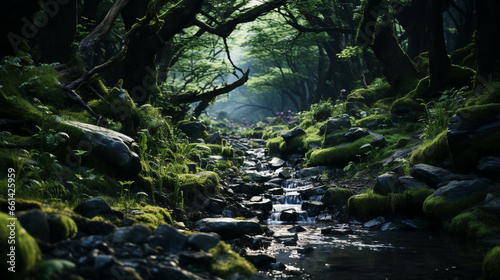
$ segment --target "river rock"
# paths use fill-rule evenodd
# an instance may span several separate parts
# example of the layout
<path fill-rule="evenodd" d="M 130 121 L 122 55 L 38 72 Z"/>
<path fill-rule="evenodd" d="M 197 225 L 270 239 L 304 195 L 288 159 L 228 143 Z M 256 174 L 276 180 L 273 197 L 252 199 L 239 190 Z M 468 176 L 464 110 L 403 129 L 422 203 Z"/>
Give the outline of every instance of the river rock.
<path fill-rule="evenodd" d="M 169 225 L 165 224 L 160 224 L 154 233 L 154 235 L 148 238 L 147 243 L 150 247 L 155 248 L 158 246 L 162 247 L 164 251 L 173 252 L 177 252 L 182 250 L 185 246 L 187 242 L 187 237 L 173 227 Z"/>
<path fill-rule="evenodd" d="M 269 166 L 273 169 L 277 169 L 284 166 L 286 162 L 283 160 L 277 157 L 273 157 L 271 161 L 269 162 Z"/>
<path fill-rule="evenodd" d="M 257 268 L 264 269 L 269 268 L 271 264 L 276 263 L 276 257 L 273 256 L 268 254 L 249 254 L 244 257 Z"/>
<path fill-rule="evenodd" d="M 402 192 L 410 189 L 427 188 L 428 188 L 428 185 L 426 183 L 422 182 L 411 176 L 402 176 L 398 178 Z"/>
<path fill-rule="evenodd" d="M 500 157 L 496 157 L 490 156 L 489 157 L 485 157 L 479 160 L 478 164 L 477 169 L 479 173 L 480 174 L 487 177 L 491 177 L 500 176 Z"/>
<path fill-rule="evenodd" d="M 317 176 L 329 171 L 332 169 L 326 166 L 316 166 L 314 167 L 304 168 L 299 170 L 296 175 L 300 178 L 309 178 L 313 176 Z"/>
<path fill-rule="evenodd" d="M 241 193 L 253 196 L 259 195 L 264 193 L 265 192 L 264 188 L 260 185 L 253 183 L 246 183 L 240 185 L 234 189 L 237 193 Z"/>
<path fill-rule="evenodd" d="M 383 217 L 381 216 L 379 216 L 369 221 L 364 223 L 364 227 L 369 228 L 375 228 L 380 226 L 386 222 L 386 219 Z"/>
<path fill-rule="evenodd" d="M 280 215 L 280 221 L 290 222 L 294 222 L 298 220 L 298 215 L 295 209 L 286 209 L 288 210 L 283 210 Z"/>
<path fill-rule="evenodd" d="M 330 134 L 341 128 L 350 128 L 351 124 L 349 115 L 345 114 L 344 114 L 339 117 L 333 118 L 329 118 L 325 125 L 321 126 L 320 129 L 320 134 Z"/>
<path fill-rule="evenodd" d="M 224 239 L 238 238 L 245 234 L 263 234 L 263 231 L 261 227 L 256 221 L 244 220 L 238 220 L 230 218 L 205 218 L 198 221 L 194 224 L 193 230 L 203 232 L 214 232 L 220 235 Z"/>
<path fill-rule="evenodd" d="M 196 250 L 202 250 L 206 252 L 207 252 L 211 249 L 217 246 L 218 243 L 220 242 L 221 238 L 218 234 L 214 233 L 196 233 L 189 236 L 187 241 L 188 245 Z"/>
<path fill-rule="evenodd" d="M 184 270 L 178 267 L 177 267 L 161 265 L 153 272 L 154 278 L 152 279 L 165 279 L 186 280 L 204 280 L 209 278 L 202 277 L 186 270 Z"/>
<path fill-rule="evenodd" d="M 398 230 L 399 228 L 395 223 L 391 222 L 387 222 L 387 223 L 382 224 L 380 228 L 380 230 L 385 231 L 389 231 Z"/>
<path fill-rule="evenodd" d="M 411 176 L 412 176 L 419 180 L 424 182 L 432 188 L 436 189 L 439 183 L 444 183 L 449 182 L 455 180 L 464 180 L 471 179 L 471 176 L 453 173 L 445 169 L 426 164 L 415 164 L 410 171 Z"/>
<path fill-rule="evenodd" d="M 370 134 L 366 129 L 360 128 L 352 128 L 344 134 L 345 137 L 351 141 L 354 141 L 361 138 L 366 136 Z"/>
<path fill-rule="evenodd" d="M 445 197 L 447 201 L 459 201 L 473 196 L 478 193 L 487 191 L 488 189 L 492 187 L 491 181 L 484 179 L 473 179 L 475 180 L 452 181 L 441 187 L 434 192 L 431 196 L 434 197 Z"/>
<path fill-rule="evenodd" d="M 280 136 L 286 141 L 284 142 L 289 143 L 295 138 L 306 134 L 306 133 L 302 128 L 298 127 L 295 128 L 284 133 Z"/>
<path fill-rule="evenodd" d="M 31 210 L 25 211 L 19 213 L 17 217 L 18 220 L 27 232 L 33 237 L 40 240 L 45 242 L 49 242 L 50 238 L 50 233 L 49 224 L 47 218 L 45 214 L 42 210 Z"/>
<path fill-rule="evenodd" d="M 114 232 L 112 238 L 112 242 L 117 244 L 130 242 L 136 244 L 141 244 L 145 242 L 149 237 L 152 233 L 151 229 L 145 225 L 139 224 L 132 227 L 121 228 L 117 228 Z"/>
<path fill-rule="evenodd" d="M 259 199 L 255 199 L 254 200 L 254 196 L 250 201 L 244 203 L 244 205 L 254 210 L 260 210 L 266 212 L 268 212 L 272 211 L 272 205 L 273 205 L 271 200 L 266 198 L 259 197 L 255 197 Z M 253 198 L 253 202 L 252 200 Z"/>
<path fill-rule="evenodd" d="M 301 187 L 297 189 L 297 191 L 301 196 L 303 200 L 308 200 L 315 196 L 321 196 L 325 194 L 326 192 L 327 186 L 324 186 L 314 187 L 314 185 L 309 185 L 307 186 Z"/>
<path fill-rule="evenodd" d="M 322 202 L 318 201 L 304 201 L 301 206 L 301 209 L 307 211 L 309 216 L 312 217 L 319 215 L 323 209 L 324 210 L 326 208 L 324 204 Z"/>
<path fill-rule="evenodd" d="M 289 168 L 281 168 L 277 170 L 277 171 L 279 177 L 284 179 L 288 179 L 292 178 L 292 176 L 291 169 Z"/>
<path fill-rule="evenodd" d="M 268 237 L 262 235 L 252 236 L 245 234 L 240 238 L 239 242 L 240 246 L 248 247 L 249 248 L 253 250 L 256 250 L 269 247 L 270 244 L 271 246 L 272 240 L 272 239 Z"/>
<path fill-rule="evenodd" d="M 277 188 L 273 188 L 268 190 L 267 193 L 269 193 L 271 195 L 283 195 L 284 193 L 284 192 L 283 188 L 279 187 Z"/>
<path fill-rule="evenodd" d="M 112 209 L 108 203 L 101 197 L 98 196 L 84 201 L 78 205 L 74 208 L 74 212 L 88 218 L 92 218 L 96 216 L 101 216 L 110 220 L 114 220 L 118 218 L 121 219 L 124 217 L 123 213 Z"/>
<path fill-rule="evenodd" d="M 207 252 L 198 252 L 188 251 L 184 251 L 179 254 L 179 262 L 182 266 L 186 267 L 193 266 L 191 267 L 201 268 L 206 270 L 210 268 L 211 263 L 213 259 L 212 255 Z"/>
<path fill-rule="evenodd" d="M 376 182 L 373 188 L 374 193 L 379 194 L 385 195 L 389 193 L 399 193 L 401 190 L 401 185 L 399 181 L 399 175 L 394 172 L 388 172 L 377 177 Z"/>
<path fill-rule="evenodd" d="M 324 144 L 325 147 L 337 146 L 338 145 L 349 142 L 349 140 L 345 137 L 345 133 L 333 133 L 335 134 L 330 134 L 325 137 Z"/>

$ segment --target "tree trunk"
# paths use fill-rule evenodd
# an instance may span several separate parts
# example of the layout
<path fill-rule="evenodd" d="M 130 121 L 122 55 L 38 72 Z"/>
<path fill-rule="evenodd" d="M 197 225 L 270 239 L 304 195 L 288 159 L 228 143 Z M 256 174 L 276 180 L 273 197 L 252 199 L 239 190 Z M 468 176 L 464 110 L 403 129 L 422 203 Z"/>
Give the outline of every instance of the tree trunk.
<path fill-rule="evenodd" d="M 478 55 L 477 59 L 478 69 L 478 79 L 482 80 L 489 83 L 500 81 L 500 52 L 497 50 L 500 45 L 500 17 L 497 16 L 500 12 L 500 1 L 496 0 L 477 0 L 476 3 L 477 27 L 478 35 Z"/>
<path fill-rule="evenodd" d="M 404 8 L 401 12 L 396 15 L 397 20 L 405 30 L 408 36 L 408 46 L 407 53 L 409 57 L 413 59 L 421 53 L 428 50 L 427 42 L 426 21 L 426 12 L 425 1 L 419 0 L 413 0 L 410 6 Z"/>
<path fill-rule="evenodd" d="M 429 49 L 429 63 L 430 85 L 430 92 L 431 96 L 435 96 L 438 92 L 443 90 L 449 74 L 451 65 L 447 53 L 444 39 L 442 14 L 443 12 L 443 5 L 442 1 L 430 0 L 426 0 L 427 20 L 427 26 Z"/>
<path fill-rule="evenodd" d="M 204 0 L 183 0 L 160 17 L 164 22 L 150 23 L 159 19 L 149 18 L 142 19 L 135 31 L 132 27 L 130 36 L 130 40 L 127 53 L 123 67 L 123 72 L 124 88 L 127 89 L 134 101 L 140 104 L 145 104 L 149 99 L 149 95 L 160 92 L 157 84 L 158 74 L 157 70 L 156 57 L 158 51 L 190 22 L 199 11 Z"/>
<path fill-rule="evenodd" d="M 370 46 L 381 65 L 384 75 L 391 86 L 398 94 L 405 94 L 414 89 L 420 78 L 418 71 L 413 63 L 402 49 L 397 39 L 394 34 L 392 20 L 392 15 L 388 12 L 381 9 L 380 5 L 382 0 L 368 0 L 364 13 L 363 18 L 360 23 L 356 37 L 356 44 L 360 46 Z M 381 21 L 377 22 L 379 16 L 383 17 Z M 398 7 L 394 7 L 396 11 Z"/>

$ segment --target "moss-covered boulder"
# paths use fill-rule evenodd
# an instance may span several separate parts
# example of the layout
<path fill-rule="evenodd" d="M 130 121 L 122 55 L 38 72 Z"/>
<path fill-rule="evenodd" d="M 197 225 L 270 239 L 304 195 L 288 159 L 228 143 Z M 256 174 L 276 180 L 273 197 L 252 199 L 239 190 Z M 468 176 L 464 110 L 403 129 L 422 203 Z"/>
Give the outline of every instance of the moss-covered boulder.
<path fill-rule="evenodd" d="M 309 155 L 309 165 L 313 166 L 328 165 L 340 167 L 344 167 L 351 161 L 357 160 L 361 156 L 365 155 L 370 149 L 370 144 L 371 146 L 380 145 L 374 142 L 378 140 L 376 136 L 372 135 L 368 135 L 353 142 L 349 144 L 333 147 L 323 149 L 313 150 Z"/>
<path fill-rule="evenodd" d="M 474 209 L 473 211 L 467 212 L 460 214 L 452 219 L 449 225 L 448 230 L 455 235 L 472 239 L 477 239 L 486 237 L 500 232 L 500 222 L 496 216 L 488 213 L 479 209 Z"/>
<path fill-rule="evenodd" d="M 467 172 L 475 169 L 479 160 L 486 156 L 500 156 L 500 145 L 497 144 L 500 142 L 500 104 L 483 105 L 471 106 L 460 109 L 452 119 L 447 135 L 449 149 L 451 153 L 451 158 L 454 169 L 460 172 Z"/>
<path fill-rule="evenodd" d="M 211 194 L 215 194 L 219 192 L 220 185 L 219 184 L 219 176 L 214 172 L 207 171 L 195 174 L 179 174 L 179 182 L 180 188 L 184 193 L 185 197 L 191 198 L 198 194 L 203 194 L 207 195 Z"/>
<path fill-rule="evenodd" d="M 423 163 L 437 166 L 441 165 L 444 161 L 450 157 L 450 155 L 447 138 L 447 131 L 443 131 L 432 141 L 413 151 L 413 152 L 410 158 L 410 165 L 414 165 Z"/>
<path fill-rule="evenodd" d="M 40 264 L 42 259 L 40 248 L 34 238 L 30 236 L 17 220 L 10 220 L 11 217 L 0 211 L 0 224 L 2 225 L 0 228 L 0 267 L 2 274 L 6 279 L 21 280 L 27 279 L 37 268 Z"/>
<path fill-rule="evenodd" d="M 408 97 L 403 97 L 394 101 L 391 107 L 391 114 L 398 116 L 398 117 L 407 118 L 411 120 L 416 120 L 425 113 L 425 106 L 423 103 L 416 101 L 412 98 Z"/>
<path fill-rule="evenodd" d="M 483 179 L 473 179 L 475 180 L 452 181 L 436 190 L 433 194 L 426 199 L 423 205 L 423 213 L 434 218 L 444 220 L 451 218 L 476 203 L 483 202 L 488 191 L 492 186 L 490 181 Z"/>
<path fill-rule="evenodd" d="M 345 205 L 346 205 L 348 200 L 353 194 L 351 190 L 343 188 L 333 187 L 334 188 L 329 188 L 323 196 L 321 200 L 321 202 L 323 202 L 325 206 L 330 208 L 335 207 L 340 208 Z"/>
<path fill-rule="evenodd" d="M 374 115 L 363 118 L 359 120 L 357 120 L 357 125 L 361 127 L 364 127 L 370 129 L 376 129 L 383 126 L 388 126 L 392 124 L 392 117 L 389 115 Z"/>
<path fill-rule="evenodd" d="M 361 194 L 350 197 L 347 204 L 347 209 L 349 214 L 357 218 L 361 221 L 367 221 L 381 215 L 389 214 L 392 210 L 391 205 L 391 201 L 389 196 L 374 194 L 372 190 L 369 190 L 365 193 Z"/>
<path fill-rule="evenodd" d="M 213 261 L 211 265 L 211 272 L 216 275 L 225 279 L 229 277 L 234 274 L 239 274 L 244 276 L 249 277 L 253 274 L 257 273 L 257 269 L 248 261 L 237 253 L 232 250 L 230 245 L 227 244 L 222 241 L 220 241 L 218 245 L 214 248 L 210 249 L 209 252 L 213 257 Z"/>
<path fill-rule="evenodd" d="M 50 227 L 51 241 L 54 242 L 62 240 L 66 238 L 73 238 L 77 235 L 78 230 L 77 226 L 73 219 L 65 215 L 58 214 L 56 215 L 52 215 L 48 217 L 49 227 Z"/>
<path fill-rule="evenodd" d="M 485 257 L 483 261 L 482 269 L 483 271 L 483 280 L 493 280 L 500 279 L 500 246 L 497 246 L 490 250 Z"/>
<path fill-rule="evenodd" d="M 193 121 L 188 121 L 184 120 L 186 121 L 180 121 L 177 125 L 178 128 L 187 136 L 193 139 L 204 138 L 208 136 L 205 125 L 199 122 Z"/>

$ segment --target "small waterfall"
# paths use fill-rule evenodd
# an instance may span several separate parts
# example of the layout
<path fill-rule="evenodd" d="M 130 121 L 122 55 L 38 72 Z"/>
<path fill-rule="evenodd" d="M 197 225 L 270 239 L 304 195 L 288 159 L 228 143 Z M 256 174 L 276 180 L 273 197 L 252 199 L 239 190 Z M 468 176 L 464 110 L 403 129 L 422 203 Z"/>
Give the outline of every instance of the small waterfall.
<path fill-rule="evenodd" d="M 284 191 L 284 195 L 273 195 L 273 209 L 267 221 L 268 224 L 297 223 L 310 223 L 315 220 L 308 215 L 307 211 L 301 209 L 303 201 L 301 194 L 296 190 L 311 183 L 307 181 L 298 179 L 289 179 L 282 182 L 281 187 Z M 314 198 L 318 200 L 322 197 Z"/>

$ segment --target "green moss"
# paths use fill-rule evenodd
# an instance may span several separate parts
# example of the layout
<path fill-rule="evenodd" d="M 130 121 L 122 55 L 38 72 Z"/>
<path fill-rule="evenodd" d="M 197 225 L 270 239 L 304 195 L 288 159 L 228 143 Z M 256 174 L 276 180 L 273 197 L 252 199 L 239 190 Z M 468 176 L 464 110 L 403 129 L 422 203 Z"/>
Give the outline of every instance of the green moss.
<path fill-rule="evenodd" d="M 403 97 L 394 101 L 394 102 L 391 107 L 391 114 L 403 116 L 407 118 L 413 119 L 419 116 L 425 112 L 425 106 L 420 102 L 418 102 L 413 99 L 409 97 Z"/>
<path fill-rule="evenodd" d="M 479 105 L 465 107 L 457 110 L 457 115 L 458 115 L 465 120 L 477 123 L 489 122 L 496 114 L 500 113 L 500 103 L 495 103 L 491 104 Z"/>
<path fill-rule="evenodd" d="M 407 190 L 402 193 L 390 193 L 392 211 L 395 213 L 400 213 L 410 215 L 417 215 L 422 214 L 422 210 L 423 204 L 427 197 L 431 195 L 435 190 L 428 188 L 419 188 L 417 189 L 411 189 Z"/>
<path fill-rule="evenodd" d="M 277 154 L 279 153 L 281 144 L 284 143 L 284 139 L 281 137 L 277 137 L 275 138 L 267 139 L 266 146 L 268 149 L 268 155 L 272 156 Z"/>
<path fill-rule="evenodd" d="M 413 61 L 420 73 L 424 73 L 424 74 L 428 73 L 428 69 L 429 61 L 428 52 L 423 52 L 413 59 Z"/>
<path fill-rule="evenodd" d="M 234 156 L 234 150 L 230 147 L 226 147 L 222 145 L 214 144 L 206 144 L 202 146 L 204 146 L 208 147 L 213 155 L 219 155 L 223 156 L 227 158 L 233 158 Z"/>
<path fill-rule="evenodd" d="M 352 215 L 362 221 L 367 221 L 378 216 L 387 214 L 391 212 L 391 201 L 389 196 L 374 194 L 370 188 L 366 193 L 361 194 L 350 197 L 347 204 L 347 209 L 349 214 Z"/>
<path fill-rule="evenodd" d="M 363 145 L 370 144 L 376 137 L 369 135 L 359 139 L 352 143 L 341 147 L 330 147 L 330 148 L 314 150 L 310 155 L 309 160 L 309 165 L 313 166 L 326 165 L 332 165 L 336 166 L 343 167 L 350 161 L 355 160 L 360 156 L 365 154 L 368 148 L 364 149 L 360 149 Z"/>
<path fill-rule="evenodd" d="M 227 279 L 231 275 L 237 273 L 249 277 L 253 274 L 257 273 L 257 269 L 249 262 L 231 249 L 231 246 L 227 244 L 222 241 L 220 241 L 216 247 L 209 250 L 209 252 L 213 257 L 213 261 L 211 265 L 211 272 L 216 275 L 223 278 Z"/>
<path fill-rule="evenodd" d="M 391 96 L 393 94 L 390 86 L 388 82 L 383 81 L 380 79 L 376 79 L 373 83 L 369 85 L 366 89 L 364 88 L 357 89 L 351 92 L 347 97 L 347 102 L 360 102 L 367 105 L 371 105 L 377 101 L 384 98 Z"/>
<path fill-rule="evenodd" d="M 154 228 L 158 227 L 161 224 L 167 223 L 173 225 L 173 220 L 171 214 L 167 209 L 157 206 L 148 205 L 141 208 L 136 209 L 144 213 L 145 214 L 137 215 L 133 218 L 138 222 L 146 224 Z"/>
<path fill-rule="evenodd" d="M 306 135 L 302 135 L 294 138 L 290 141 L 287 143 L 284 141 L 280 143 L 280 145 L 279 150 L 282 155 L 286 155 L 292 153 L 302 152 L 306 150 L 307 148 L 306 146 L 305 148 L 304 140 L 308 137 L 307 134 Z"/>
<path fill-rule="evenodd" d="M 447 138 L 447 131 L 443 131 L 432 141 L 415 150 L 412 154 L 410 158 L 410 165 L 414 165 L 420 163 L 426 163 L 432 165 L 438 165 L 450 156 Z"/>
<path fill-rule="evenodd" d="M 483 261 L 482 269 L 483 271 L 483 280 L 493 280 L 500 279 L 500 246 L 497 246 L 490 250 L 485 257 Z"/>
<path fill-rule="evenodd" d="M 41 125 L 44 116 L 41 111 L 35 108 L 31 103 L 19 96 L 11 96 L 7 97 L 2 89 L 0 89 L 0 109 L 3 117 L 7 117 L 13 119 L 22 119 L 38 125 Z"/>
<path fill-rule="evenodd" d="M 2 225 L 0 228 L 0 267 L 3 276 L 9 274 L 9 279 L 18 280 L 28 279 L 30 274 L 34 272 L 40 264 L 42 260 L 41 251 L 37 243 L 33 237 L 29 235 L 17 220 L 9 220 L 10 217 L 6 214 L 0 211 L 0 224 Z M 8 262 L 11 258 L 6 255 L 11 253 L 11 247 L 15 247 L 15 272 L 9 272 L 7 268 L 11 267 Z M 16 225 L 13 233 L 7 225 L 12 224 Z M 15 235 L 15 239 L 8 239 L 11 234 Z M 10 241 L 8 240 L 15 240 L 15 244 Z"/>
<path fill-rule="evenodd" d="M 448 219 L 458 214 L 472 205 L 480 202 L 484 200 L 487 194 L 483 192 L 467 198 L 457 201 L 448 201 L 445 197 L 441 196 L 430 196 L 425 199 L 423 206 L 423 213 L 433 218 L 444 220 Z"/>
<path fill-rule="evenodd" d="M 477 45 L 473 42 L 462 48 L 456 50 L 451 53 L 450 58 L 450 62 L 457 65 L 466 66 L 470 68 L 475 68 L 475 58 L 474 58 L 477 52 Z"/>
<path fill-rule="evenodd" d="M 468 67 L 455 65 L 452 64 L 450 70 L 447 83 L 450 87 L 461 88 L 459 87 L 470 85 L 472 81 L 472 78 L 475 76 L 476 72 L 472 69 Z"/>
<path fill-rule="evenodd" d="M 473 211 L 460 214 L 452 219 L 448 229 L 454 234 L 458 236 L 473 239 L 483 238 L 500 232 L 500 222 L 496 216 L 485 212 L 479 209 L 474 209 Z"/>
<path fill-rule="evenodd" d="M 493 103 L 500 103 L 500 83 L 487 83 L 484 87 L 480 92 L 477 92 L 476 96 L 470 99 L 467 103 L 469 106 L 474 105 L 485 105 Z"/>
<path fill-rule="evenodd" d="M 328 207 L 335 206 L 340 207 L 338 206 L 346 205 L 348 200 L 353 194 L 351 190 L 343 188 L 333 187 L 335 188 L 329 188 L 323 197 L 321 201 Z"/>
<path fill-rule="evenodd" d="M 407 96 L 406 97 L 414 100 L 420 98 L 424 98 L 428 96 L 430 84 L 430 77 L 426 76 L 419 81 L 415 89 L 409 92 Z"/>
<path fill-rule="evenodd" d="M 368 125 L 376 124 L 375 127 L 376 128 L 381 125 L 388 125 L 392 123 L 392 119 L 390 115 L 373 115 L 356 121 L 357 125 L 357 126 L 366 128 Z"/>
<path fill-rule="evenodd" d="M 56 240 L 61 240 L 67 238 L 74 238 L 76 235 L 78 231 L 76 224 L 73 220 L 73 219 L 67 216 L 63 215 L 57 215 L 52 219 L 51 220 L 51 226 L 50 231 L 51 229 L 51 234 L 55 239 Z"/>
<path fill-rule="evenodd" d="M 209 172 L 205 172 L 194 174 L 179 174 L 179 181 L 181 189 L 184 191 L 184 195 L 188 197 L 192 197 L 198 193 L 212 193 L 210 194 L 218 193 L 220 188 L 219 181 L 219 177 L 216 173 L 208 171 Z"/>

